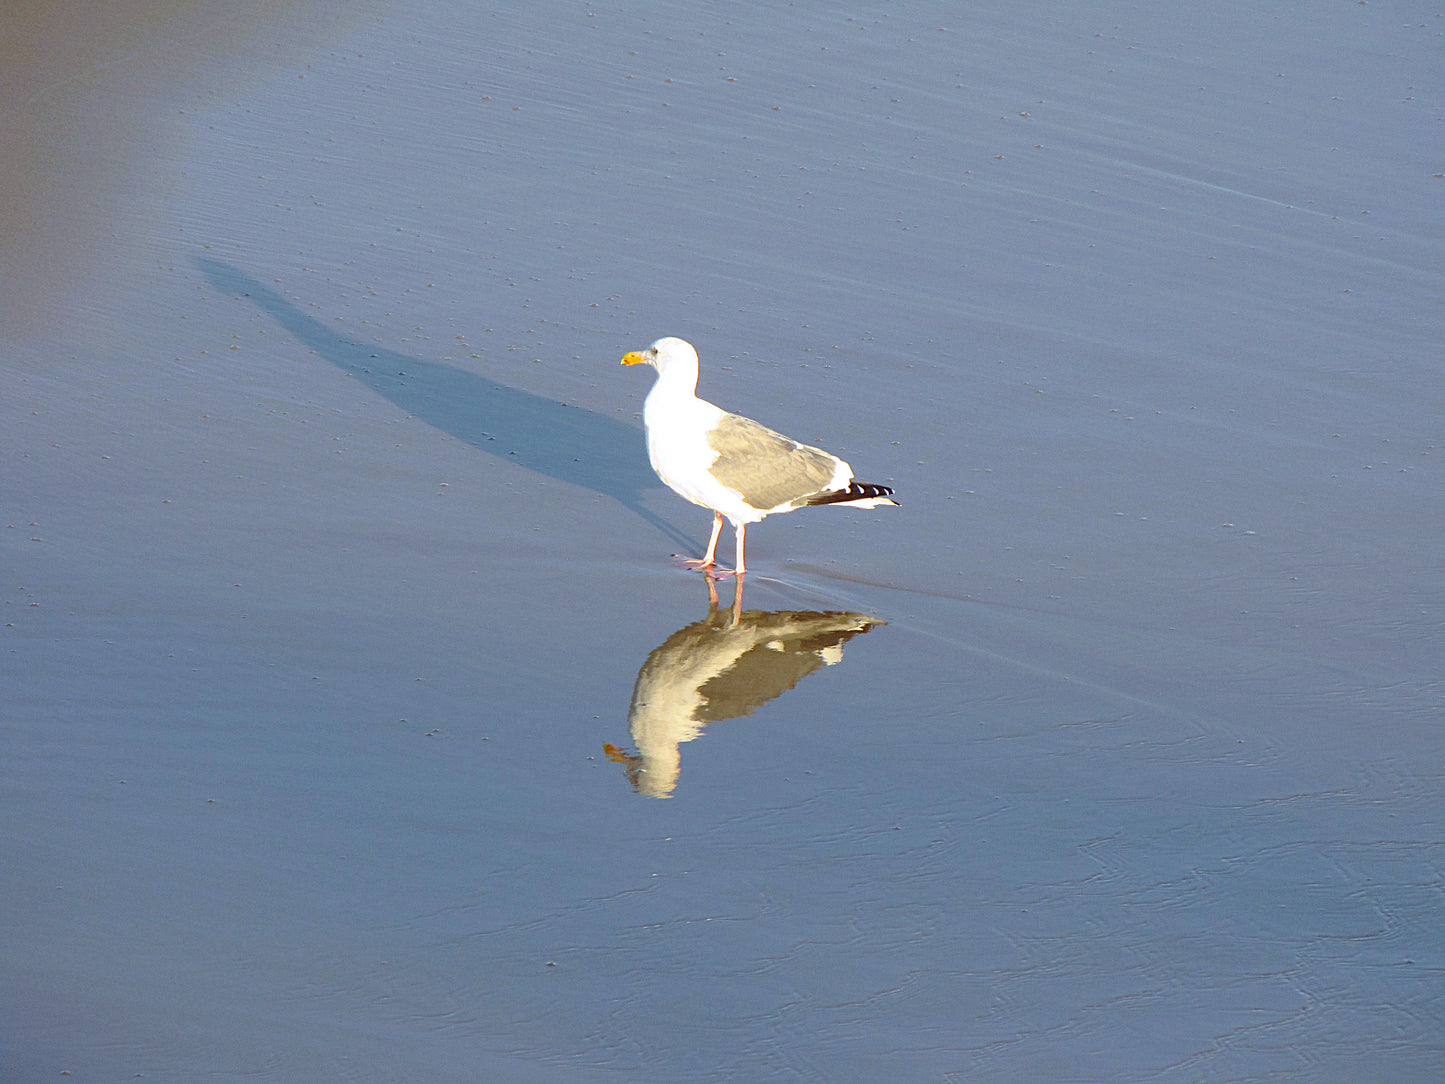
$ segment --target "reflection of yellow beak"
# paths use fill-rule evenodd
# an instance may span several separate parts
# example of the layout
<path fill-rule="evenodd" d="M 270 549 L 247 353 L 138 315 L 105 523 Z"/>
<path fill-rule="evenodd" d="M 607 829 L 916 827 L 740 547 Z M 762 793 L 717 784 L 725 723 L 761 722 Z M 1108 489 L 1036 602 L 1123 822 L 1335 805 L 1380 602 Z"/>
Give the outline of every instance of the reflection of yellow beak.
<path fill-rule="evenodd" d="M 626 365 L 645 364 L 649 360 L 642 352 L 632 351 L 624 355 L 621 360 L 621 364 Z"/>

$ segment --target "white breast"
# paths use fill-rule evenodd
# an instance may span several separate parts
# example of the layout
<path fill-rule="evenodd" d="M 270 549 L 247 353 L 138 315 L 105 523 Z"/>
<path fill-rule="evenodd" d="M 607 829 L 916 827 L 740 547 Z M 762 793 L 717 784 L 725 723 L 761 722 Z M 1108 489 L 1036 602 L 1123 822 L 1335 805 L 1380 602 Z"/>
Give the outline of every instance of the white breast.
<path fill-rule="evenodd" d="M 644 412 L 649 458 L 654 470 L 670 488 L 691 502 L 721 512 L 733 520 L 753 521 L 756 517 L 736 493 L 716 480 L 709 471 L 718 454 L 708 443 L 707 436 L 725 414 L 719 408 L 701 399 L 657 394 L 663 385 L 660 380 L 645 402 Z"/>

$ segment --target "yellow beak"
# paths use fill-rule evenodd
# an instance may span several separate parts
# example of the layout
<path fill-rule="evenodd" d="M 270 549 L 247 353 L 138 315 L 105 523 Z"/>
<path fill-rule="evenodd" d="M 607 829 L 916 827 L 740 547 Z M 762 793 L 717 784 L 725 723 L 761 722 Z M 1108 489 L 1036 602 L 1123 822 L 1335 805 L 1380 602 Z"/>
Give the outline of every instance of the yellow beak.
<path fill-rule="evenodd" d="M 632 351 L 624 355 L 621 360 L 621 364 L 625 365 L 646 364 L 649 360 L 642 352 Z"/>

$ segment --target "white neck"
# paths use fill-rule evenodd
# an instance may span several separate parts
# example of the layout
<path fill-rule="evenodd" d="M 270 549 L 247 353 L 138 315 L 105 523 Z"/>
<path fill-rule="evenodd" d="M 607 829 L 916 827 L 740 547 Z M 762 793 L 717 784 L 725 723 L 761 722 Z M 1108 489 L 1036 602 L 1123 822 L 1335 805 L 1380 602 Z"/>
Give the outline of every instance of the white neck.
<path fill-rule="evenodd" d="M 669 358 L 666 365 L 658 369 L 658 377 L 652 393 L 670 397 L 695 396 L 699 377 L 699 366 L 697 362 L 684 358 Z"/>

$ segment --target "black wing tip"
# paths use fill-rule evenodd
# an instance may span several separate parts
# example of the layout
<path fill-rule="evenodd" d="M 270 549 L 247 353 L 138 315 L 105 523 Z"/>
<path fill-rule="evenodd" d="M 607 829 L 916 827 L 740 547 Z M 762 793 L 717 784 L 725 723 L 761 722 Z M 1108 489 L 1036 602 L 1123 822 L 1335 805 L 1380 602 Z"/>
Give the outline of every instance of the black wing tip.
<path fill-rule="evenodd" d="M 850 482 L 846 489 L 816 495 L 805 502 L 810 505 L 818 505 L 836 503 L 846 503 L 859 500 L 890 498 L 894 492 L 892 487 L 880 484 L 859 482 L 855 480 Z M 897 505 L 897 501 L 890 500 L 890 503 Z"/>

